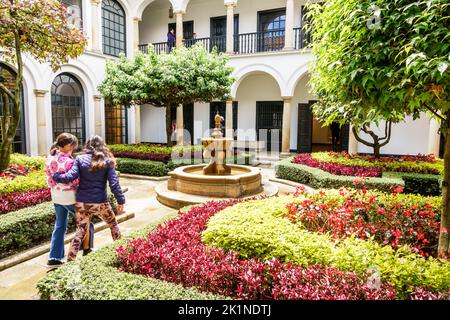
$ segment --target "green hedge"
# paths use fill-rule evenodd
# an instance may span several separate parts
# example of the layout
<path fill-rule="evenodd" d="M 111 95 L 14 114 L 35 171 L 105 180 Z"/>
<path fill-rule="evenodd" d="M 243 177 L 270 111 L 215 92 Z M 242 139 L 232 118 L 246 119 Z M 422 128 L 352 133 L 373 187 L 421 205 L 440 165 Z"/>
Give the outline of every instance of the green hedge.
<path fill-rule="evenodd" d="M 376 268 L 380 273 L 382 279 L 390 281 L 400 294 L 405 295 L 414 287 L 423 286 L 437 292 L 447 292 L 450 288 L 450 263 L 431 258 L 427 259 L 414 253 L 406 246 L 395 251 L 389 246 L 383 246 L 372 240 L 362 240 L 352 237 L 344 239 L 331 239 L 330 235 L 311 232 L 301 227 L 301 224 L 293 224 L 287 219 L 280 217 L 280 213 L 287 210 L 285 205 L 292 201 L 292 197 L 278 197 L 241 203 L 225 209 L 208 220 L 208 226 L 202 235 L 202 240 L 215 247 L 239 252 L 245 258 L 271 259 L 275 257 L 283 261 L 287 261 L 306 266 L 318 264 L 328 266 L 332 266 L 344 271 L 352 271 L 362 276 L 370 268 Z"/>
<path fill-rule="evenodd" d="M 50 240 L 54 225 L 55 219 L 54 203 L 50 202 L 46 202 L 41 204 L 22 209 L 2 215 L 0 215 L 0 259 L 20 252 L 43 243 Z M 116 201 L 111 194 L 109 200 L 115 213 L 116 211 Z M 75 231 L 75 225 L 70 217 L 68 228 L 69 231 Z M 96 219 L 94 222 L 100 220 Z"/>
<path fill-rule="evenodd" d="M 112 145 L 108 146 L 109 150 L 115 152 L 132 152 L 150 154 L 170 154 L 174 152 L 182 153 L 190 150 L 193 152 L 198 151 L 202 151 L 202 145 L 192 146 L 178 146 L 170 147 L 158 145 L 146 144 L 118 144 L 116 145 Z"/>
<path fill-rule="evenodd" d="M 126 240 L 124 239 L 106 246 L 87 256 L 67 264 L 48 274 L 45 278 L 41 279 L 37 285 L 41 299 L 66 300 L 179 300 L 203 300 L 226 299 L 225 297 L 204 293 L 194 288 L 184 288 L 179 285 L 139 275 L 121 272 L 118 269 L 118 263 L 115 251 L 117 247 L 124 244 Z M 176 217 L 176 212 L 168 215 L 161 220 L 133 233 L 129 238 L 144 237 L 161 223 Z"/>
<path fill-rule="evenodd" d="M 200 159 L 186 160 L 170 161 L 169 163 L 165 164 L 162 162 L 153 161 L 149 160 L 142 160 L 126 158 L 117 158 L 117 170 L 122 173 L 156 177 L 167 176 L 169 172 L 173 170 L 178 167 L 195 164 L 200 164 L 204 161 Z M 234 157 L 230 159 L 227 159 L 226 163 L 244 163 L 248 165 L 252 163 L 254 158 L 254 154 L 244 153 Z"/>
<path fill-rule="evenodd" d="M 403 174 L 402 176 L 405 186 L 404 192 L 412 194 L 418 194 L 426 196 L 437 196 L 441 195 L 442 177 L 440 176 L 420 174 Z"/>
<path fill-rule="evenodd" d="M 400 178 L 379 178 L 373 177 L 365 178 L 349 176 L 340 176 L 331 174 L 320 169 L 298 164 L 291 163 L 293 158 L 287 158 L 277 163 L 275 169 L 277 177 L 283 179 L 305 184 L 317 189 L 322 188 L 327 188 L 354 187 L 354 182 L 363 180 L 367 188 L 387 192 L 391 192 L 393 186 L 404 186 L 404 181 Z"/>

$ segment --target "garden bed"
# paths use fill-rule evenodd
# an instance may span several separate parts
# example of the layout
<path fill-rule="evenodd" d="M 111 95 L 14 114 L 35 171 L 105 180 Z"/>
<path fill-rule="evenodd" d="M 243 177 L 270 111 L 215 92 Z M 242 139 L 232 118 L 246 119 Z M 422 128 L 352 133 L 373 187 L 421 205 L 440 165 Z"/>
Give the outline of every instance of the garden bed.
<path fill-rule="evenodd" d="M 0 215 L 44 202 L 51 200 L 50 190 L 47 186 L 44 168 L 45 164 L 45 158 L 41 157 L 30 157 L 18 154 L 13 154 L 8 168 L 0 173 Z"/>
<path fill-rule="evenodd" d="M 395 252 L 392 247 L 379 245 L 373 240 L 364 240 L 353 237 L 342 239 L 333 239 L 328 235 L 307 230 L 283 217 L 288 210 L 286 206 L 294 201 L 295 197 L 279 197 L 244 202 L 237 200 L 214 202 L 194 207 L 187 213 L 159 227 L 146 238 L 134 239 L 117 249 L 122 270 L 196 288 L 202 291 L 243 299 L 445 299 L 450 287 L 450 264 L 415 254 L 407 247 L 398 248 Z"/>
<path fill-rule="evenodd" d="M 118 166 L 117 169 L 122 173 L 139 175 L 157 177 L 167 176 L 169 172 L 181 166 L 191 165 L 205 163 L 205 161 L 202 157 L 202 146 L 171 147 L 167 147 L 156 145 L 149 145 L 143 144 L 141 145 L 111 145 L 110 148 L 117 159 Z M 236 151 L 234 156 L 225 160 L 228 163 L 247 165 L 251 165 L 254 159 L 254 155 L 250 153 L 240 152 Z"/>
<path fill-rule="evenodd" d="M 53 202 L 46 202 L 32 206 L 8 213 L 0 216 L 0 259 L 16 254 L 32 247 L 37 246 L 51 239 L 52 232 L 54 227 L 55 219 L 55 211 Z M 116 212 L 116 201 L 113 195 L 109 195 L 109 200 L 112 206 L 114 212 Z M 68 231 L 70 232 L 75 230 L 75 224 L 72 218 L 69 218 Z M 96 217 L 93 222 L 99 221 Z"/>
<path fill-rule="evenodd" d="M 394 190 L 398 186 L 404 187 L 404 192 L 425 195 L 438 196 L 441 192 L 442 176 L 438 174 L 422 173 L 413 173 L 406 169 L 409 165 L 417 167 L 419 164 L 425 167 L 421 172 L 436 172 L 440 170 L 440 159 L 433 162 L 420 161 L 414 162 L 408 156 L 409 161 L 404 161 L 384 160 L 384 162 L 376 161 L 362 160 L 358 158 L 355 160 L 345 158 L 342 153 L 337 154 L 333 153 L 315 153 L 311 154 L 301 154 L 294 157 L 282 160 L 275 167 L 277 177 L 283 179 L 292 181 L 308 185 L 314 188 L 330 188 L 351 187 L 359 181 L 364 181 L 367 188 L 386 192 Z M 397 167 L 396 171 L 384 171 L 389 170 L 383 167 L 381 163 L 388 164 L 393 167 Z"/>

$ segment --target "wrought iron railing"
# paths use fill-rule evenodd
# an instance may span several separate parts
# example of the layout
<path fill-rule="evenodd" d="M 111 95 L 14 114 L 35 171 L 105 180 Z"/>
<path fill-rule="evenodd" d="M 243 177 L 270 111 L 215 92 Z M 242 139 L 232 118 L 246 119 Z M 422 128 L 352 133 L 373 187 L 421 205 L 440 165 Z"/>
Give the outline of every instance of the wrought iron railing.
<path fill-rule="evenodd" d="M 285 46 L 285 30 L 275 30 L 270 31 L 247 33 L 234 35 L 234 54 L 248 54 L 261 52 L 278 51 L 282 50 Z M 215 48 L 220 52 L 226 52 L 226 36 L 222 36 L 218 37 L 212 37 L 193 39 L 187 39 L 182 41 L 186 47 L 190 47 L 196 44 L 200 43 L 204 48 L 210 52 Z M 301 28 L 294 28 L 294 48 L 297 50 L 307 47 L 311 40 L 310 34 Z M 156 53 L 158 54 L 165 53 L 170 53 L 175 46 L 175 42 L 160 42 L 152 44 Z M 139 50 L 145 53 L 148 52 L 148 44 L 143 44 L 139 46 Z"/>
<path fill-rule="evenodd" d="M 285 44 L 285 30 L 275 30 L 273 31 L 269 31 L 249 33 L 240 34 L 235 36 L 235 45 L 236 53 L 243 54 L 255 53 L 259 52 L 278 51 L 283 49 Z"/>
<path fill-rule="evenodd" d="M 297 50 L 306 48 L 310 43 L 311 41 L 311 36 L 309 32 L 307 32 L 302 28 L 294 28 L 294 49 L 296 49 Z"/>

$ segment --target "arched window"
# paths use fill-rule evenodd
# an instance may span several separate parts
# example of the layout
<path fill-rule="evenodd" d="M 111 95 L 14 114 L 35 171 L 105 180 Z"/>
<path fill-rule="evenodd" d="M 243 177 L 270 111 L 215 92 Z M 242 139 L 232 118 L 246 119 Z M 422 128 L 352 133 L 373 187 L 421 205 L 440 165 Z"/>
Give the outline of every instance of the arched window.
<path fill-rule="evenodd" d="M 22 89 L 21 100 L 21 115 L 19 125 L 16 132 L 12 146 L 13 152 L 22 153 L 26 153 L 26 143 L 25 120 L 25 114 L 24 105 L 23 90 Z M 16 73 L 15 71 L 5 64 L 0 62 L 0 82 L 10 90 L 14 92 L 15 87 Z M 5 123 L 4 112 L 4 103 L 3 98 L 0 94 L 0 143 L 3 139 L 3 131 Z M 13 101 L 9 98 L 7 104 L 8 104 L 10 112 L 11 113 L 13 105 Z"/>
<path fill-rule="evenodd" d="M 59 134 L 64 132 L 71 133 L 79 138 L 80 144 L 85 142 L 85 120 L 84 95 L 82 87 L 79 81 L 69 73 L 62 73 L 55 78 L 52 84 L 51 96 L 52 102 L 52 113 L 53 135 L 54 140 Z"/>
<path fill-rule="evenodd" d="M 67 9 L 67 18 L 69 23 L 77 28 L 81 29 L 83 28 L 82 17 L 82 0 L 61 0 L 61 2 Z"/>
<path fill-rule="evenodd" d="M 122 7 L 117 1 L 113 0 L 102 0 L 102 33 L 103 49 L 103 53 L 106 54 L 118 57 L 121 52 L 126 53 L 126 24 L 125 13 Z"/>

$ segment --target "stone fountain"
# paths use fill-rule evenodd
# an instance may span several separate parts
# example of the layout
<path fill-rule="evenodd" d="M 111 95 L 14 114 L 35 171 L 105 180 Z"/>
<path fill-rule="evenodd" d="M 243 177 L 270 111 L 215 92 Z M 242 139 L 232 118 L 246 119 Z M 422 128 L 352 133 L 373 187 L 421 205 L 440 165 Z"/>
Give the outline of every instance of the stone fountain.
<path fill-rule="evenodd" d="M 203 157 L 210 160 L 208 164 L 192 165 L 178 168 L 169 173 L 170 179 L 154 188 L 157 194 L 157 199 L 163 204 L 176 209 L 189 205 L 201 203 L 211 200 L 219 200 L 229 198 L 243 198 L 258 195 L 274 195 L 278 193 L 278 189 L 275 185 L 268 182 L 263 183 L 261 173 L 259 168 L 230 164 L 225 164 L 225 159 L 232 156 L 233 139 L 223 137 L 221 126 L 223 119 L 218 113 L 215 117 L 215 127 L 210 137 L 202 139 L 204 150 Z"/>

